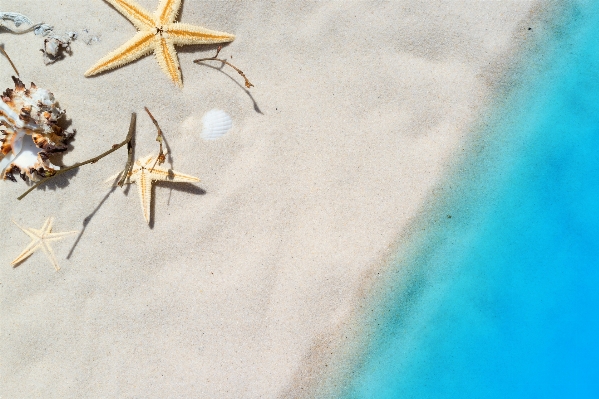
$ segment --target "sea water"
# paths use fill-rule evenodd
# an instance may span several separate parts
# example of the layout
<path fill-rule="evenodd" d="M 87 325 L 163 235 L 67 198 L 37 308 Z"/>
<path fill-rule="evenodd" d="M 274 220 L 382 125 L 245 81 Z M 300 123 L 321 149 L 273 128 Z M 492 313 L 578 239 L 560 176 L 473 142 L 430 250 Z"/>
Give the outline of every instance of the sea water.
<path fill-rule="evenodd" d="M 599 398 L 599 1 L 572 1 L 556 23 L 545 31 L 536 48 L 524 52 L 521 71 L 514 76 L 511 88 L 502 94 L 481 131 L 481 135 L 462 171 L 449 178 L 446 198 L 436 206 L 416 250 L 408 257 L 400 257 L 393 268 L 408 271 L 378 304 L 374 338 L 344 394 L 345 398 Z"/>

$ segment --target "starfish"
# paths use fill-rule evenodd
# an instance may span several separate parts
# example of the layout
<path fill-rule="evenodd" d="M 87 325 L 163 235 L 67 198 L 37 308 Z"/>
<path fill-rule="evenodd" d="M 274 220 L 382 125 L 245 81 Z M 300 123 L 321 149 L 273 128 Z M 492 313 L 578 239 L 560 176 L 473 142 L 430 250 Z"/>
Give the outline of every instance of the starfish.
<path fill-rule="evenodd" d="M 31 228 L 24 228 L 13 221 L 13 223 L 31 237 L 32 241 L 18 257 L 12 261 L 11 265 L 15 267 L 22 262 L 36 251 L 41 248 L 48 257 L 57 271 L 60 269 L 53 251 L 49 244 L 50 242 L 59 240 L 68 235 L 77 233 L 76 231 L 56 233 L 51 233 L 54 218 L 50 217 L 45 222 L 41 229 L 39 230 Z"/>
<path fill-rule="evenodd" d="M 158 8 L 153 14 L 144 9 L 133 0 L 105 0 L 122 14 L 138 29 L 138 33 L 131 39 L 99 61 L 84 74 L 88 77 L 127 64 L 153 51 L 160 66 L 176 85 L 182 87 L 181 73 L 177 56 L 174 45 L 187 45 L 231 42 L 236 37 L 232 34 L 210 30 L 197 26 L 175 22 L 182 0 L 162 0 Z"/>
<path fill-rule="evenodd" d="M 157 165 L 158 161 L 158 157 L 151 154 L 148 156 L 138 159 L 133 166 L 128 176 L 125 180 L 126 184 L 137 183 L 138 190 L 141 202 L 142 211 L 145 219 L 148 224 L 150 219 L 150 209 L 152 184 L 156 181 L 183 182 L 192 183 L 201 181 L 200 179 L 192 176 L 173 171 L 173 170 L 163 168 Z M 122 172 L 106 180 L 109 181 L 114 180 L 121 175 Z"/>

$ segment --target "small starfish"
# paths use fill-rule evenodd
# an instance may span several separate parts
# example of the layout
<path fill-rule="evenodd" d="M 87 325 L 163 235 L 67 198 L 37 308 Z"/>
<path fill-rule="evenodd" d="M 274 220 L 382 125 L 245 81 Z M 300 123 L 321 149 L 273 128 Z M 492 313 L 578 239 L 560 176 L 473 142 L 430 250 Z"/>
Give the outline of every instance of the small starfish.
<path fill-rule="evenodd" d="M 15 267 L 22 262 L 36 251 L 41 248 L 48 257 L 57 271 L 60 269 L 54 253 L 49 243 L 50 242 L 59 240 L 68 235 L 77 233 L 77 231 L 54 233 L 51 232 L 54 218 L 50 217 L 46 221 L 40 230 L 29 228 L 24 228 L 13 221 L 13 223 L 31 237 L 32 241 L 25 249 L 11 264 Z"/>
<path fill-rule="evenodd" d="M 140 197 L 142 210 L 145 220 L 149 225 L 150 215 L 150 210 L 152 183 L 156 181 L 183 182 L 193 183 L 201 180 L 195 177 L 177 172 L 157 166 L 158 160 L 157 156 L 151 154 L 143 158 L 137 160 L 128 176 L 125 180 L 126 184 L 137 183 L 139 193 Z M 106 181 L 115 180 L 123 172 L 111 177 Z"/>
<path fill-rule="evenodd" d="M 85 73 L 86 78 L 104 71 L 122 66 L 150 53 L 154 53 L 161 68 L 173 81 L 177 86 L 182 87 L 181 73 L 174 45 L 206 44 L 230 42 L 234 40 L 235 36 L 228 33 L 209 30 L 198 26 L 174 22 L 180 8 L 182 0 L 162 0 L 157 10 L 152 14 L 144 9 L 133 0 L 104 0 L 114 7 L 130 21 L 139 31 L 134 37 L 102 59 Z"/>

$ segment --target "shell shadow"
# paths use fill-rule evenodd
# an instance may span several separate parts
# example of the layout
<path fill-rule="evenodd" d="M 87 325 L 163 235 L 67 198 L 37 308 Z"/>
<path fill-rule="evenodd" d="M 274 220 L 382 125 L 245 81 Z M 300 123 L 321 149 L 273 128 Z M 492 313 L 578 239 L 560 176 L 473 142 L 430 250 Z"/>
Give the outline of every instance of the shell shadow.
<path fill-rule="evenodd" d="M 74 149 L 73 142 L 75 142 L 77 138 L 77 132 L 75 129 L 71 132 L 68 132 L 68 128 L 72 125 L 72 120 L 65 117 L 61 117 L 57 123 L 62 129 L 64 133 L 70 136 L 66 142 L 67 148 L 63 151 L 52 153 L 50 155 L 50 161 L 54 164 L 61 167 L 68 167 L 68 165 L 64 165 L 63 158 L 65 154 L 70 152 Z M 60 107 L 59 102 L 56 106 Z"/>
<path fill-rule="evenodd" d="M 36 191 L 41 190 L 46 191 L 46 189 L 54 191 L 58 189 L 66 188 L 70 183 L 70 179 L 76 175 L 79 171 L 79 168 L 75 168 L 61 174 L 57 177 L 53 178 L 41 186 L 36 189 Z"/>

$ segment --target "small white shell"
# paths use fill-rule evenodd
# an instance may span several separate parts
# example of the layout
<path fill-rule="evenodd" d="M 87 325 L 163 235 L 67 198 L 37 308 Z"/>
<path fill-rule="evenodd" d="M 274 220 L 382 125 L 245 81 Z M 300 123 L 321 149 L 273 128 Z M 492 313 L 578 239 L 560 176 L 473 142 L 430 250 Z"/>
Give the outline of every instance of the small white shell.
<path fill-rule="evenodd" d="M 220 138 L 230 130 L 232 126 L 232 120 L 230 116 L 224 111 L 218 109 L 214 109 L 209 111 L 204 115 L 202 119 L 203 125 L 203 130 L 201 135 L 203 139 L 210 140 L 214 140 Z"/>

